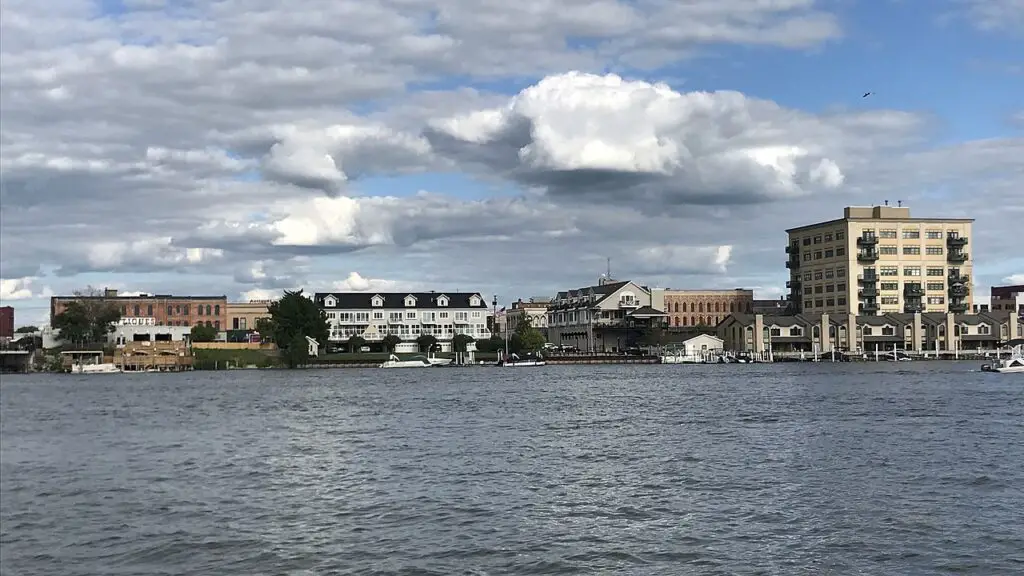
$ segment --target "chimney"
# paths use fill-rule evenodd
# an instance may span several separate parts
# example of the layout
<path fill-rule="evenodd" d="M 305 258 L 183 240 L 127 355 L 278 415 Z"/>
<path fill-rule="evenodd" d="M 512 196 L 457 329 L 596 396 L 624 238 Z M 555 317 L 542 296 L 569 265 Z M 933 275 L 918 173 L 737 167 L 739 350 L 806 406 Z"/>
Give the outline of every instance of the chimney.
<path fill-rule="evenodd" d="M 104 291 L 104 297 L 109 298 L 116 298 L 118 295 L 118 290 L 116 289 L 105 288 Z"/>

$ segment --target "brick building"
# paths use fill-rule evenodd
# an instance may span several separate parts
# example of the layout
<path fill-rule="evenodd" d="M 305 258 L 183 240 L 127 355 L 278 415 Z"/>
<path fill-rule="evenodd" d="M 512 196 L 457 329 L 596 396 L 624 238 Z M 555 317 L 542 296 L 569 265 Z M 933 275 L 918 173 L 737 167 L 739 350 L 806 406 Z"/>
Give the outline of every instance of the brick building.
<path fill-rule="evenodd" d="M 121 296 L 116 290 L 106 289 L 102 295 L 90 296 L 51 296 L 51 320 L 66 309 L 68 304 L 75 301 L 101 301 L 118 307 L 123 318 L 152 318 L 155 324 L 161 326 L 191 326 L 203 324 L 222 330 L 228 329 L 226 296 L 183 296 L 159 295 Z"/>
<path fill-rule="evenodd" d="M 669 326 L 674 327 L 682 327 L 704 325 L 713 327 L 732 313 L 752 313 L 754 299 L 752 290 L 739 289 L 725 290 L 682 290 L 664 289 L 664 311 L 668 316 Z"/>
<path fill-rule="evenodd" d="M 0 307 L 0 338 L 13 338 L 14 332 L 14 309 L 10 306 Z"/>

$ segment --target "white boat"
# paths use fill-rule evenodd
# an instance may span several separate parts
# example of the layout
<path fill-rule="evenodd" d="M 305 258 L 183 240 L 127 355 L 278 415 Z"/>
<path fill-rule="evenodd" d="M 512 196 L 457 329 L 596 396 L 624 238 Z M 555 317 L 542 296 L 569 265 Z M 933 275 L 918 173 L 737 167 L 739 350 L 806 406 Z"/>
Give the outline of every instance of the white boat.
<path fill-rule="evenodd" d="M 1024 346 L 1017 345 L 1013 350 L 1009 358 L 1000 360 L 997 365 L 983 364 L 981 370 L 986 372 L 1009 373 L 1024 373 Z"/>
<path fill-rule="evenodd" d="M 450 358 L 444 358 L 428 357 L 427 359 L 430 364 L 434 366 L 446 366 L 450 365 L 454 360 Z"/>
<path fill-rule="evenodd" d="M 502 367 L 532 367 L 545 366 L 546 362 L 541 357 L 533 358 L 520 358 L 517 354 L 513 353 L 512 354 L 498 362 L 497 366 Z"/>
<path fill-rule="evenodd" d="M 79 364 L 72 364 L 71 373 L 76 374 L 101 374 L 120 373 L 123 371 L 116 364 L 110 363 L 94 363 L 90 364 L 78 363 Z"/>
<path fill-rule="evenodd" d="M 379 366 L 381 368 L 429 368 L 437 365 L 430 362 L 427 358 L 420 356 L 415 357 L 408 360 L 402 360 L 394 354 L 391 354 L 388 360 Z"/>

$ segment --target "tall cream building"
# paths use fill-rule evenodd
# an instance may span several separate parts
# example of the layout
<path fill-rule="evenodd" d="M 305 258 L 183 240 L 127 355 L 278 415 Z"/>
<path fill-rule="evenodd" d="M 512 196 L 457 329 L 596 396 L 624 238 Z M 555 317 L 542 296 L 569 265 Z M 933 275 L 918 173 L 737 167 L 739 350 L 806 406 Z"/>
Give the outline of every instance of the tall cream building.
<path fill-rule="evenodd" d="M 912 218 L 908 207 L 887 205 L 870 207 L 845 207 L 843 218 L 787 230 L 789 242 L 785 250 L 789 256 L 786 266 L 790 271 L 789 298 L 792 311 L 806 313 L 851 314 L 872 314 L 927 312 L 945 312 L 964 313 L 972 309 L 973 299 L 971 281 L 973 261 L 967 248 L 974 219 L 938 219 Z"/>

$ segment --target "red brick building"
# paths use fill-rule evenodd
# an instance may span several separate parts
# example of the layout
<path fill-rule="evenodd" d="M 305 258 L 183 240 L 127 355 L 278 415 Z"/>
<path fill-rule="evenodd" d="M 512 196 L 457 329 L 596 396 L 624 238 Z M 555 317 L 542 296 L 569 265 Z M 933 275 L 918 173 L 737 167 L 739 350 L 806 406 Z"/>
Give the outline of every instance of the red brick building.
<path fill-rule="evenodd" d="M 55 296 L 51 298 L 51 319 L 65 310 L 68 304 L 75 301 L 102 301 L 118 307 L 123 318 L 152 318 L 156 325 L 181 326 L 191 326 L 203 324 L 223 330 L 228 329 L 226 296 L 183 296 L 161 295 L 119 296 L 116 290 L 107 289 L 103 295 L 91 296 Z"/>
<path fill-rule="evenodd" d="M 10 306 L 0 307 L 0 338 L 13 338 L 14 332 L 14 309 Z"/>

